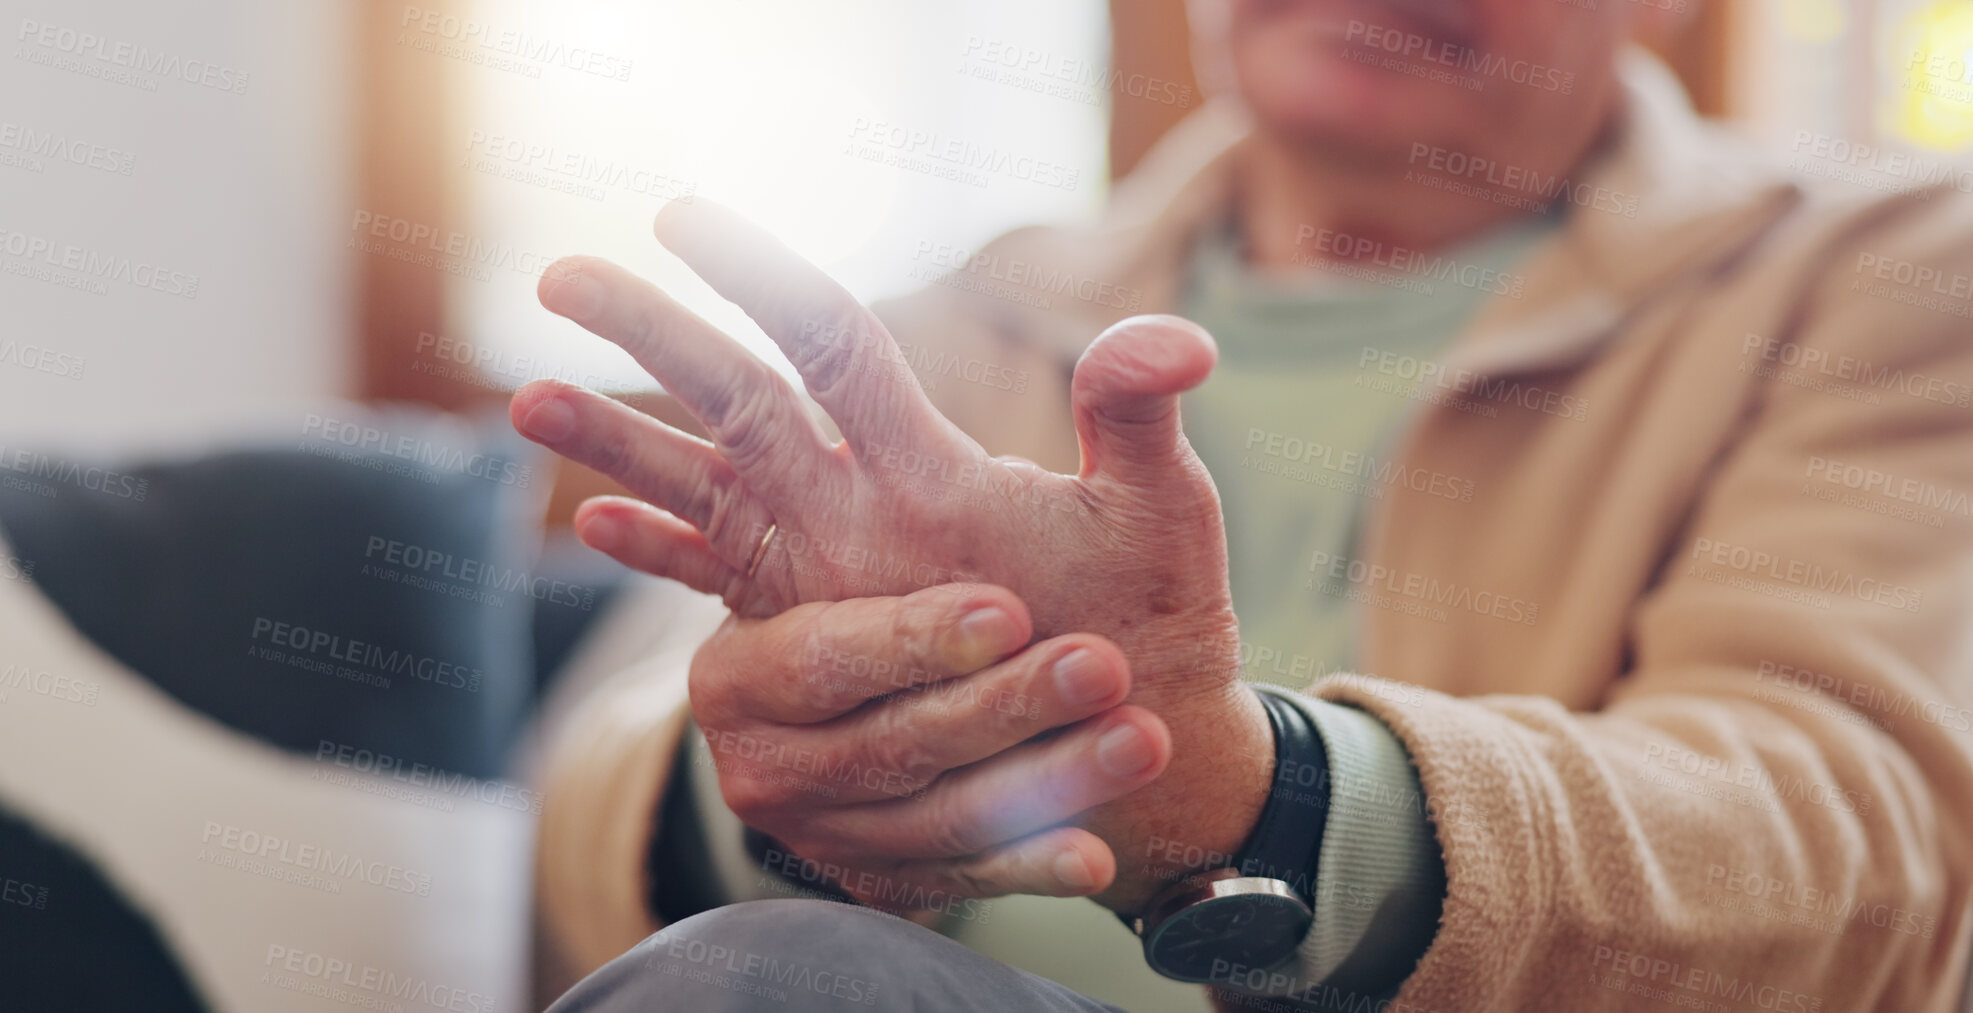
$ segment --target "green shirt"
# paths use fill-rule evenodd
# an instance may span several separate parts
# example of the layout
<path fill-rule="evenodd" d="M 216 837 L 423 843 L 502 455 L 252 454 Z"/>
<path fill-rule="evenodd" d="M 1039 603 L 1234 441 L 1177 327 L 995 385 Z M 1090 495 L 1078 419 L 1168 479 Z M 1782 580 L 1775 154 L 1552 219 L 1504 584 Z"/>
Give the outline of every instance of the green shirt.
<path fill-rule="evenodd" d="M 1390 246 L 1288 277 L 1263 277 L 1244 265 L 1231 232 L 1212 232 L 1197 242 L 1179 312 L 1213 334 L 1221 351 L 1218 369 L 1182 405 L 1186 434 L 1219 488 L 1227 532 L 1233 598 L 1242 633 L 1242 658 L 1248 679 L 1304 688 L 1321 675 L 1352 667 L 1352 611 L 1349 600 L 1309 588 L 1313 559 L 1349 559 L 1366 510 L 1383 500 L 1404 476 L 1386 455 L 1407 411 L 1419 363 L 1435 359 L 1490 295 L 1518 295 L 1518 279 L 1510 270 L 1552 224 L 1539 220 L 1507 228 L 1440 255 L 1418 255 Z M 1358 246 L 1350 239 L 1323 232 L 1306 244 Z"/>

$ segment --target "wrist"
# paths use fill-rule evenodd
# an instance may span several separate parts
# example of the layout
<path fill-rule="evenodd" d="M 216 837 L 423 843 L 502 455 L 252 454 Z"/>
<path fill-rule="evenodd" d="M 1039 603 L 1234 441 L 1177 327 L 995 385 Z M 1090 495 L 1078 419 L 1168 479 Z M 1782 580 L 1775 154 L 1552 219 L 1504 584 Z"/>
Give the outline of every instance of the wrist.
<path fill-rule="evenodd" d="M 1266 712 L 1256 693 L 1242 682 L 1229 683 L 1213 707 L 1189 707 L 1182 719 L 1167 718 L 1173 740 L 1173 761 L 1159 780 L 1129 796 L 1130 816 L 1120 827 L 1098 829 L 1116 852 L 1118 877 L 1111 887 L 1093 898 L 1113 910 L 1133 915 L 1171 885 L 1199 872 L 1231 866 L 1254 830 L 1269 799 L 1275 773 L 1275 738 Z"/>

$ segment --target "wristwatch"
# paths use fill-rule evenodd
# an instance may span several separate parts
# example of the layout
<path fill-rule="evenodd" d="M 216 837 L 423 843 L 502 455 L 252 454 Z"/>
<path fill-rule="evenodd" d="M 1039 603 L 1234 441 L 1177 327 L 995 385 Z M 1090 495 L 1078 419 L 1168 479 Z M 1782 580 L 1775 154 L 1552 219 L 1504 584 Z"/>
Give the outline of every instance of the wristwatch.
<path fill-rule="evenodd" d="M 1225 978 L 1230 967 L 1269 968 L 1292 956 L 1308 932 L 1314 920 L 1314 876 L 1329 799 L 1326 753 L 1314 726 L 1299 708 L 1273 692 L 1257 691 L 1274 732 L 1276 761 L 1273 787 L 1256 826 L 1229 866 L 1193 874 L 1164 889 L 1138 916 L 1119 915 L 1141 938 L 1147 963 L 1162 976 L 1192 983 L 1206 983 Z"/>

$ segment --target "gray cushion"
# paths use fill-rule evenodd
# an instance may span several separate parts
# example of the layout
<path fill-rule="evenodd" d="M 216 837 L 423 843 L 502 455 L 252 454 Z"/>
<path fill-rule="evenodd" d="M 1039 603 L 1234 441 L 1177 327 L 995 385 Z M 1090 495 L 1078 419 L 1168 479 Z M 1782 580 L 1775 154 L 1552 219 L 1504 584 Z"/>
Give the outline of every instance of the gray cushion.
<path fill-rule="evenodd" d="M 586 615 L 597 605 L 594 588 L 543 579 L 532 570 L 540 458 L 499 418 L 470 429 L 428 412 L 403 409 L 366 416 L 357 423 L 390 436 L 350 447 L 326 426 L 302 424 L 303 438 L 291 448 L 247 450 L 178 463 L 106 469 L 9 448 L 0 458 L 0 522 L 17 556 L 34 561 L 33 579 L 86 636 L 187 706 L 276 746 L 311 756 L 326 742 L 368 749 L 478 777 L 496 775 L 531 703 L 534 679 L 530 629 L 538 607 Z"/>

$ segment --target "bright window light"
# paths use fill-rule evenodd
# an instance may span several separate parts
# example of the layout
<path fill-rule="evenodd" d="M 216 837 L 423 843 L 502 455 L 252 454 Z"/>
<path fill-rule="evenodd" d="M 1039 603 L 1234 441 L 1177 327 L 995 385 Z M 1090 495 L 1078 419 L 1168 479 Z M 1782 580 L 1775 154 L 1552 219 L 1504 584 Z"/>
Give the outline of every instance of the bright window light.
<path fill-rule="evenodd" d="M 1883 118 L 1892 135 L 1919 147 L 1939 151 L 1958 151 L 1973 143 L 1973 4 L 1963 0 L 1937 0 L 1907 14 L 1894 34 L 1889 61 L 1900 70 L 1903 87 L 1892 92 Z"/>
<path fill-rule="evenodd" d="M 1101 205 L 1106 177 L 1106 9 L 1097 0 L 1013 0 L 992 4 L 928 4 L 910 0 L 754 0 L 726 3 L 581 0 L 547 6 L 518 0 L 480 0 L 471 16 L 512 60 L 459 63 L 464 120 L 456 140 L 469 228 L 478 236 L 538 255 L 597 253 L 636 270 L 785 370 L 779 351 L 736 309 L 718 298 L 651 238 L 650 221 L 666 198 L 688 195 L 716 199 L 756 219 L 868 301 L 921 286 L 929 248 L 970 249 L 1016 225 L 1087 217 Z M 649 386 L 653 383 L 621 351 L 540 309 L 527 279 L 508 273 L 451 281 L 453 338 L 533 363 L 526 376 L 553 375 L 602 385 Z"/>

